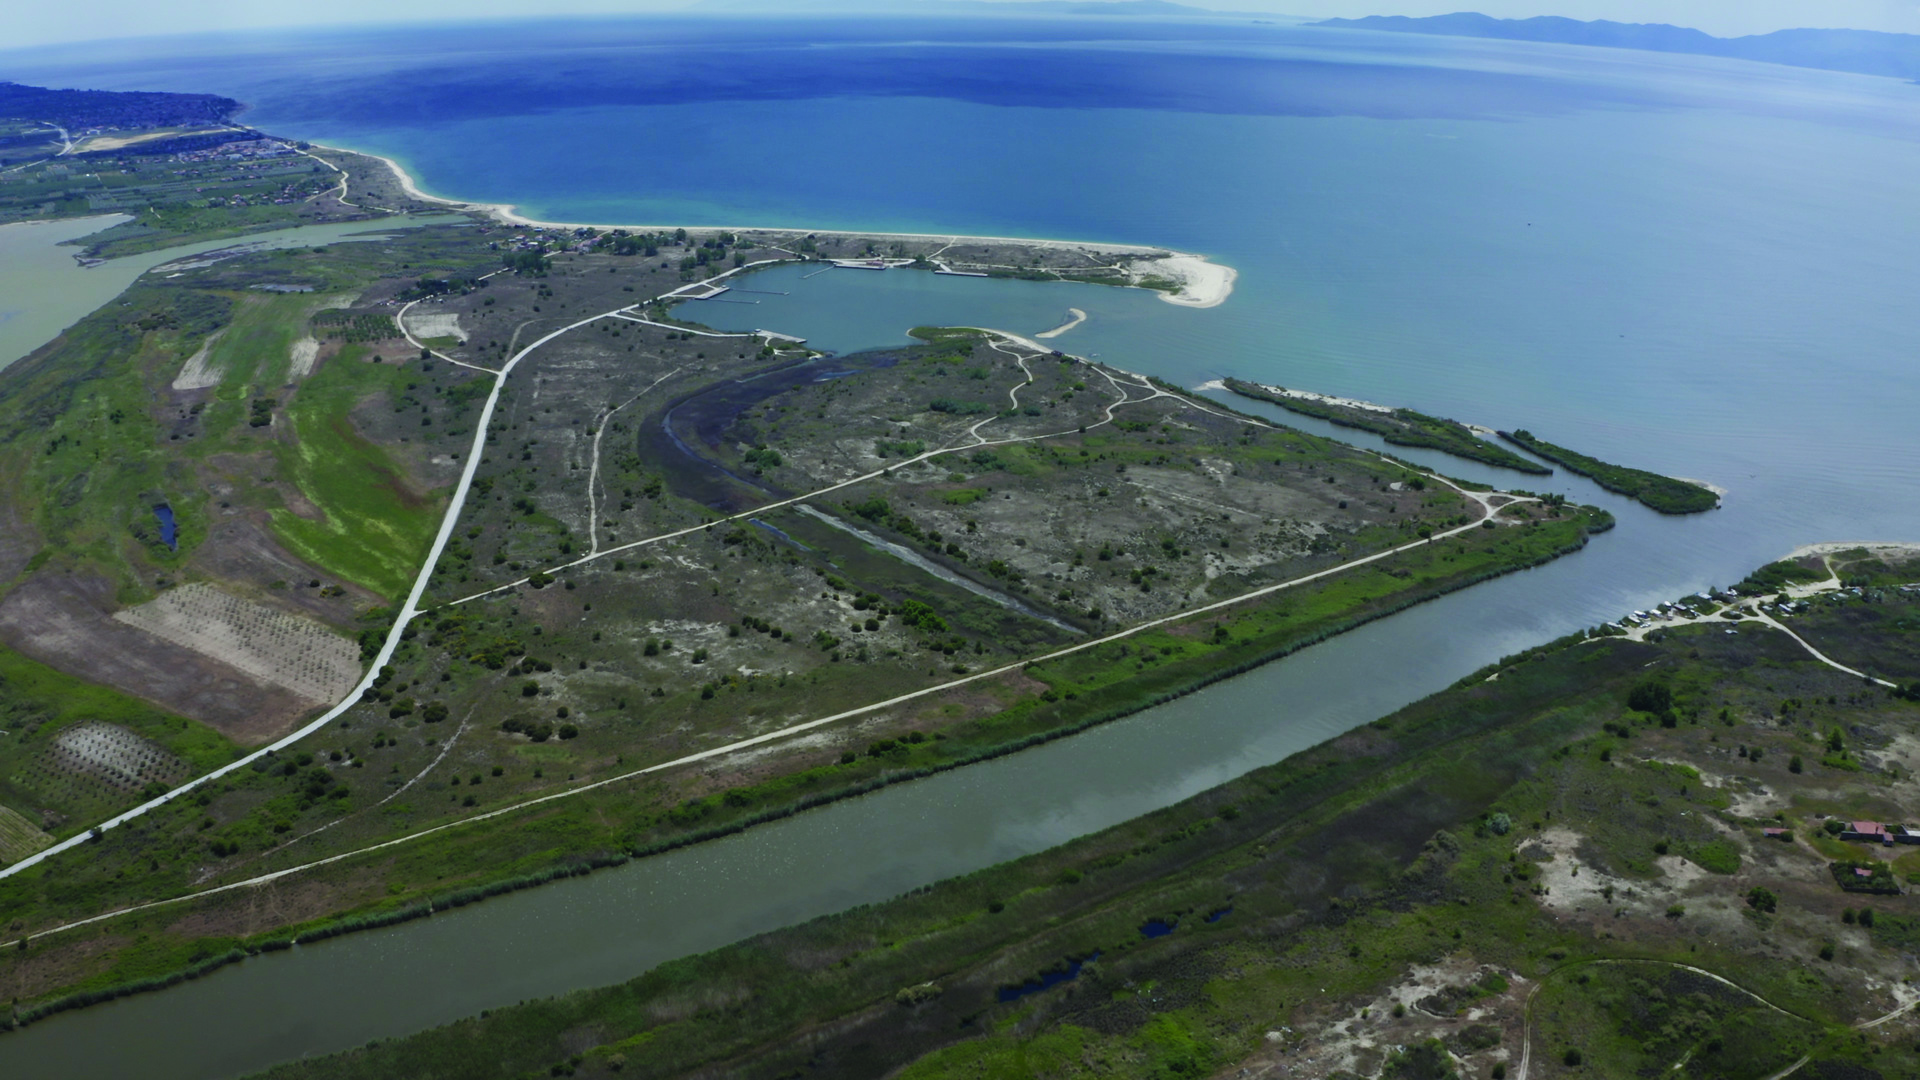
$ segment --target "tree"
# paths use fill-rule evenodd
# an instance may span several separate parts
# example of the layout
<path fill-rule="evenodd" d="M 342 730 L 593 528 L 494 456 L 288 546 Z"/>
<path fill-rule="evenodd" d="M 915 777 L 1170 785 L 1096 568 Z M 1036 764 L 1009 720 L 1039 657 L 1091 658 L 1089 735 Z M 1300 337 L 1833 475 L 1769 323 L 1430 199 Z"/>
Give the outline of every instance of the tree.
<path fill-rule="evenodd" d="M 1774 913 L 1777 909 L 1777 896 L 1765 887 L 1756 886 L 1749 890 L 1746 899 L 1747 904 L 1757 912 Z"/>
<path fill-rule="evenodd" d="M 1628 707 L 1637 711 L 1661 715 L 1670 711 L 1673 703 L 1671 690 L 1665 683 L 1649 680 L 1640 683 L 1633 687 L 1629 694 Z"/>

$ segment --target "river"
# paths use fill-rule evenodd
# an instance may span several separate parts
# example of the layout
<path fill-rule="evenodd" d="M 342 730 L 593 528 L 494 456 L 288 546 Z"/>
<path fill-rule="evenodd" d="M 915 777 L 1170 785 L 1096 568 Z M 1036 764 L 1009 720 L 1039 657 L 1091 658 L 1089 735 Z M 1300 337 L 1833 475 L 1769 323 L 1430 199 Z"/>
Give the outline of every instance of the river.
<path fill-rule="evenodd" d="M 0 370 L 50 341 L 81 318 L 105 305 L 153 267 L 188 256 L 231 249 L 254 251 L 382 239 L 396 229 L 410 228 L 436 220 L 460 220 L 446 215 L 423 217 L 396 216 L 378 220 L 303 226 L 236 238 L 188 244 L 110 260 L 91 267 L 82 267 L 73 257 L 82 247 L 72 243 L 127 219 L 122 214 L 0 225 Z"/>

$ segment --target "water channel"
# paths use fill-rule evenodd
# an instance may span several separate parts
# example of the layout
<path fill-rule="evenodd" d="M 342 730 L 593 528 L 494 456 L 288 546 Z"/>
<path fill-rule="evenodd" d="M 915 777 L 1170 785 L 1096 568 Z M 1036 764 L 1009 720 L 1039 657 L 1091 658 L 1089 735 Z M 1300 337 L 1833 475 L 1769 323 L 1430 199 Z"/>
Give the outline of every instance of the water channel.
<path fill-rule="evenodd" d="M 50 341 L 81 318 L 106 304 L 149 270 L 184 257 L 231 250 L 260 251 L 351 241 L 377 241 L 397 230 L 435 222 L 463 220 L 445 215 L 392 217 L 379 220 L 304 226 L 247 236 L 184 245 L 109 260 L 91 267 L 83 267 L 73 258 L 82 248 L 71 243 L 127 220 L 123 214 L 0 225 L 0 370 Z"/>

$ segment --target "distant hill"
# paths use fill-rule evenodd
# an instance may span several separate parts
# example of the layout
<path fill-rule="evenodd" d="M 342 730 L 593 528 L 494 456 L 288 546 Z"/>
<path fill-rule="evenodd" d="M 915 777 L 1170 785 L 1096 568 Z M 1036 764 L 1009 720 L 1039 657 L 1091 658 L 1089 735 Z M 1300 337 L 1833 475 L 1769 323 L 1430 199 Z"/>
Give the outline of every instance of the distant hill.
<path fill-rule="evenodd" d="M 1920 80 L 1920 36 L 1857 30 L 1793 29 L 1737 38 L 1718 38 L 1693 29 L 1662 24 L 1635 24 L 1550 17 L 1499 19 L 1477 13 L 1465 12 L 1432 17 L 1374 16 L 1356 19 L 1328 19 L 1308 25 L 1397 32 L 1561 43 L 1726 57 L 1813 68 Z"/>
<path fill-rule="evenodd" d="M 241 109 L 241 102 L 216 95 L 52 89 L 0 81 L 0 117 L 27 119 L 78 129 L 93 127 L 140 128 L 184 126 L 225 122 Z"/>
<path fill-rule="evenodd" d="M 798 5 L 789 0 L 703 0 L 687 10 L 705 13 L 857 14 L 912 15 L 1018 15 L 1022 14 L 1124 16 L 1211 16 L 1223 13 L 1164 0 L 822 0 Z"/>

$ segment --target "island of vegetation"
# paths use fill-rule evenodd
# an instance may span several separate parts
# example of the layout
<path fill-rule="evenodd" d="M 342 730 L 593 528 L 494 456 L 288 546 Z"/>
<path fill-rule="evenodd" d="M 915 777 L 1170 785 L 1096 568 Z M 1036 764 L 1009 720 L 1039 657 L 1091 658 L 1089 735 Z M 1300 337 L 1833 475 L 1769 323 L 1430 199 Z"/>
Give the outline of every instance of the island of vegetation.
<path fill-rule="evenodd" d="M 999 331 L 926 329 L 902 346 L 828 358 L 789 334 L 723 334 L 699 324 L 698 307 L 760 266 L 782 261 L 984 268 L 1128 285 L 1164 251 L 771 231 L 548 228 L 465 214 L 439 225 L 398 215 L 427 207 L 379 160 L 257 137 L 203 175 L 201 149 L 68 151 L 69 131 L 52 157 L 0 175 L 0 200 L 20 219 L 101 211 L 99 200 L 151 200 L 135 218 L 89 240 L 100 256 L 311 222 L 378 221 L 367 237 L 267 252 L 242 245 L 166 263 L 0 377 L 0 920 L 18 1023 L 287 943 L 423 914 L 436 898 L 479 896 L 735 830 L 830 800 L 1055 738 L 1234 674 L 1403 607 L 1577 550 L 1612 521 L 1603 511 L 1469 486 Z M 231 885 L 282 870 L 314 884 L 263 921 Z M 408 857 L 320 862 L 399 839 Z"/>
<path fill-rule="evenodd" d="M 1498 433 L 1508 441 L 1574 472 L 1588 477 L 1607 490 L 1633 499 L 1660 513 L 1675 515 L 1702 512 L 1719 506 L 1719 495 L 1700 484 L 1641 470 L 1610 464 L 1539 439 L 1526 430 Z"/>
<path fill-rule="evenodd" d="M 1919 1076 L 1910 956 L 1920 945 L 1920 779 L 1909 765 L 1920 707 L 1920 657 L 1905 643 L 1920 620 L 1920 565 L 1911 552 L 1851 550 L 1800 556 L 1756 574 L 1794 594 L 1629 638 L 1593 630 L 1513 655 L 1406 709 L 1177 805 L 1034 856 L 664 966 L 621 985 L 508 1007 L 437 1030 L 270 1070 L 273 1080 L 483 1075 L 617 1077 L 1087 1076 L 1568 1077 L 1804 1075 L 1886 1080 Z"/>
<path fill-rule="evenodd" d="M 1473 430 L 1458 421 L 1426 415 L 1410 409 L 1395 408 L 1229 378 L 1222 385 L 1235 394 L 1277 405 L 1292 412 L 1325 420 L 1339 426 L 1372 432 L 1394 445 L 1434 449 L 1467 459 L 1535 475 L 1549 475 L 1552 470 L 1475 434 Z"/>

